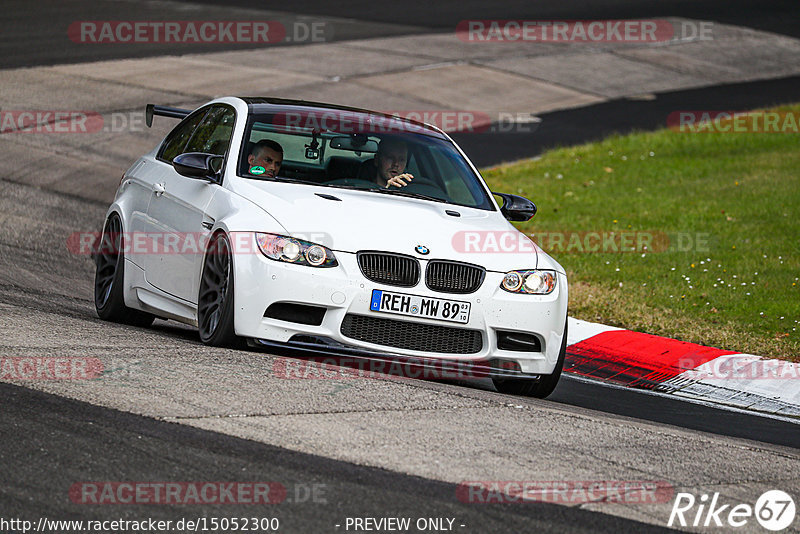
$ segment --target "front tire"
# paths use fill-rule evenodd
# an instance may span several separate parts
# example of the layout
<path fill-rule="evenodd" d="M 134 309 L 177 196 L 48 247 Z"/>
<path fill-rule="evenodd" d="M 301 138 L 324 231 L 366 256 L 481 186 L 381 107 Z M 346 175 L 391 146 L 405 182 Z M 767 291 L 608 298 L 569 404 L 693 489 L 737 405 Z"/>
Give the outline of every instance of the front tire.
<path fill-rule="evenodd" d="M 96 251 L 95 260 L 96 268 L 94 290 L 94 298 L 96 310 L 99 317 L 104 320 L 143 327 L 149 326 L 154 321 L 154 316 L 148 313 L 128 308 L 124 302 L 124 273 L 125 263 L 123 249 L 123 241 L 122 224 L 118 215 L 114 214 L 106 221 L 100 241 Z"/>
<path fill-rule="evenodd" d="M 555 389 L 559 381 L 562 372 L 565 359 L 567 343 L 567 323 L 565 322 L 563 338 L 558 359 L 556 365 L 552 374 L 541 376 L 538 380 L 528 379 L 508 379 L 492 378 L 496 390 L 501 393 L 522 396 L 529 396 L 543 399 L 549 396 Z"/>
<path fill-rule="evenodd" d="M 213 237 L 206 254 L 203 266 L 199 291 L 197 316 L 199 333 L 202 343 L 213 346 L 230 346 L 237 345 L 239 340 L 235 334 L 234 325 L 234 281 L 232 257 L 230 243 L 225 233 L 218 233 Z"/>

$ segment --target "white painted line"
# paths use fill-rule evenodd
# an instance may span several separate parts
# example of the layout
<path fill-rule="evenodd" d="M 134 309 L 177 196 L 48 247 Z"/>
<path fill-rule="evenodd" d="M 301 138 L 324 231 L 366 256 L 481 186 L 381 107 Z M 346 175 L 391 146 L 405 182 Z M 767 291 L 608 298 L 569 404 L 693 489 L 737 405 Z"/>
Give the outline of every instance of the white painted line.
<path fill-rule="evenodd" d="M 593 323 L 568 317 L 568 338 L 567 342 L 568 346 L 578 343 L 603 332 L 618 330 L 624 330 L 621 328 L 608 326 L 596 323 Z"/>

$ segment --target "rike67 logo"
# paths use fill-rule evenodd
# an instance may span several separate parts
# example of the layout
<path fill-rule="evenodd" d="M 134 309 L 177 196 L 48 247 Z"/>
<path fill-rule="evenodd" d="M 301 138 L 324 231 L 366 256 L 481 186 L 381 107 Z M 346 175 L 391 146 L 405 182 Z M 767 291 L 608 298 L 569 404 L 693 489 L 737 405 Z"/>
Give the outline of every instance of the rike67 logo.
<path fill-rule="evenodd" d="M 696 527 L 728 527 L 739 528 L 745 526 L 754 518 L 764 529 L 776 532 L 788 528 L 794 521 L 796 513 L 796 506 L 791 496 L 785 492 L 778 490 L 769 490 L 762 494 L 753 505 L 747 503 L 733 504 L 721 502 L 720 493 L 715 493 L 711 496 L 703 493 L 698 499 L 691 493 L 679 492 L 676 496 L 667 526 Z"/>

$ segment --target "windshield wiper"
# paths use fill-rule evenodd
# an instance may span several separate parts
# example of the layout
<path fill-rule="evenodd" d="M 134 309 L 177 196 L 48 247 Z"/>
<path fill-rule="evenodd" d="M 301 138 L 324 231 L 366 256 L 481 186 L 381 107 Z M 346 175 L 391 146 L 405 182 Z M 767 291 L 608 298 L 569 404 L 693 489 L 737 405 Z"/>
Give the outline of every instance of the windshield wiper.
<path fill-rule="evenodd" d="M 408 192 L 397 188 L 377 188 L 375 189 L 369 189 L 369 191 L 373 191 L 381 193 L 386 194 L 401 196 L 420 199 L 429 200 L 442 203 L 449 203 L 449 201 L 435 197 L 430 196 L 417 193 Z"/>
<path fill-rule="evenodd" d="M 365 187 L 353 185 L 339 184 L 327 184 L 323 183 L 315 185 L 321 185 L 326 187 L 339 188 L 351 190 L 373 192 L 406 197 L 433 201 L 443 203 L 450 203 L 450 201 L 417 193 L 408 192 L 397 188 L 387 188 L 378 186 L 370 187 Z"/>
<path fill-rule="evenodd" d="M 288 182 L 305 184 L 314 185 L 319 185 L 318 183 L 313 181 L 295 178 L 285 177 L 277 177 L 273 179 L 278 182 Z"/>
<path fill-rule="evenodd" d="M 346 189 L 350 190 L 363 191 L 378 191 L 381 189 L 377 186 L 373 187 L 366 187 L 351 185 L 341 184 L 337 184 L 317 183 L 316 185 L 325 187 Z"/>

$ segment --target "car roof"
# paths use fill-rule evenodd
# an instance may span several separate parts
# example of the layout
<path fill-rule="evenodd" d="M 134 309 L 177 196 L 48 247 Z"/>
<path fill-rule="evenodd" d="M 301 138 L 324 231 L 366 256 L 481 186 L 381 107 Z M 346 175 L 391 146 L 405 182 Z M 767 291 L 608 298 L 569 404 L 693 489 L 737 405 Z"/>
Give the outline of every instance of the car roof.
<path fill-rule="evenodd" d="M 353 115 L 365 123 L 369 117 L 375 117 L 388 124 L 395 123 L 397 129 L 404 130 L 403 125 L 413 125 L 404 129 L 442 139 L 448 139 L 447 135 L 437 127 L 418 121 L 401 117 L 387 113 L 352 107 L 333 104 L 301 100 L 266 97 L 238 97 L 248 105 L 249 113 L 274 113 L 282 111 L 299 110 L 310 112 L 343 111 Z"/>

